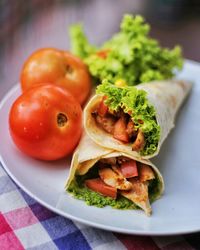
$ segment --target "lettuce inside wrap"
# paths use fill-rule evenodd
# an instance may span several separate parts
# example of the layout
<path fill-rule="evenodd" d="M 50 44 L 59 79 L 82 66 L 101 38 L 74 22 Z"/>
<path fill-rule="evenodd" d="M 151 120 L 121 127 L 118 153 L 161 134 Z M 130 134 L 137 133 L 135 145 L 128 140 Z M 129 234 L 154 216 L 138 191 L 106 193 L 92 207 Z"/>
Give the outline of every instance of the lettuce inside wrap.
<path fill-rule="evenodd" d="M 120 88 L 115 86 L 104 80 L 102 84 L 97 87 L 96 93 L 102 95 L 106 97 L 105 103 L 112 112 L 116 112 L 123 111 L 129 118 L 129 115 L 134 124 L 134 130 L 143 132 L 144 138 L 144 147 L 140 151 L 140 155 L 150 155 L 156 152 L 160 136 L 160 127 L 157 122 L 156 117 L 156 112 L 153 106 L 149 102 L 147 98 L 147 93 L 143 90 L 136 89 L 135 87 L 128 87 Z M 137 140 L 136 136 L 134 139 Z"/>
<path fill-rule="evenodd" d="M 117 209 L 143 209 L 147 215 L 151 215 L 151 208 L 150 203 L 159 198 L 163 190 L 163 181 L 161 175 L 155 167 L 141 162 L 136 161 L 118 152 L 114 152 L 100 158 L 97 158 L 94 164 L 90 164 L 88 168 L 88 161 L 78 164 L 74 175 L 67 184 L 67 191 L 72 194 L 75 198 L 80 199 L 85 201 L 87 205 L 93 205 L 101 208 L 106 206 L 110 206 Z M 100 189 L 98 183 L 100 183 L 101 188 Z M 72 168 L 75 166 L 72 163 Z"/>
<path fill-rule="evenodd" d="M 97 93 L 89 101 L 84 110 L 84 126 L 87 134 L 94 142 L 103 147 L 118 151 L 125 152 L 134 156 L 147 159 L 154 157 L 158 154 L 162 144 L 169 134 L 169 133 L 174 126 L 176 115 L 181 105 L 189 93 L 193 85 L 189 82 L 176 79 L 170 79 L 172 80 L 158 81 L 140 84 L 136 86 L 117 87 L 116 85 L 112 84 L 108 80 L 104 80 L 102 84 L 97 87 Z"/>
<path fill-rule="evenodd" d="M 157 122 L 156 117 L 156 112 L 154 107 L 149 102 L 147 98 L 147 93 L 143 90 L 138 89 L 134 87 L 128 87 L 120 88 L 113 85 L 108 82 L 109 81 L 104 80 L 102 84 L 97 87 L 96 93 L 106 96 L 105 104 L 109 107 L 110 110 L 114 111 L 123 110 L 123 112 L 129 115 L 134 123 L 134 129 L 140 131 L 144 134 L 145 144 L 140 153 L 142 155 L 151 155 L 156 152 L 160 136 L 160 127 Z"/>

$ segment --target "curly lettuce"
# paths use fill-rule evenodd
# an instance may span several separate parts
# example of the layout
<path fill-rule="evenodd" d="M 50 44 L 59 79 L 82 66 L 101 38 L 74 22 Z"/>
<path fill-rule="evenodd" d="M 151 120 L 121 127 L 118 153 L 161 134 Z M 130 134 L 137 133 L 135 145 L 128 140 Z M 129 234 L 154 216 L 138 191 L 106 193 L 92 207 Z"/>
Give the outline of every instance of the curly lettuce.
<path fill-rule="evenodd" d="M 72 26 L 71 27 L 69 31 L 70 31 L 70 37 L 72 42 L 71 43 L 71 50 L 77 55 L 81 58 L 85 58 L 89 56 L 91 54 L 95 53 L 97 49 L 96 48 L 96 47 L 90 44 L 88 40 L 83 31 L 83 28 L 81 24 L 76 24 Z"/>
<path fill-rule="evenodd" d="M 149 102 L 147 98 L 147 94 L 144 90 L 140 90 L 134 87 L 129 86 L 121 88 L 117 87 L 106 80 L 104 80 L 102 84 L 97 87 L 96 94 L 102 94 L 107 96 L 106 103 L 111 110 L 117 111 L 122 108 L 124 112 L 129 114 L 134 122 L 136 128 L 141 129 L 144 134 L 145 140 L 145 144 L 144 148 L 139 153 L 144 156 L 151 155 L 155 153 L 157 149 L 160 137 L 160 127 L 157 122 L 156 117 L 156 112 L 154 107 Z"/>
<path fill-rule="evenodd" d="M 74 54 L 82 58 L 87 65 L 92 76 L 93 76 L 97 83 L 100 83 L 105 78 L 114 82 L 122 78 L 128 85 L 135 85 L 146 82 L 171 78 L 175 73 L 178 70 L 182 69 L 183 63 L 183 59 L 181 53 L 181 49 L 178 45 L 171 50 L 160 47 L 158 41 L 149 37 L 150 26 L 146 24 L 142 16 L 125 15 L 120 26 L 120 31 L 116 34 L 108 41 L 98 48 L 90 44 L 86 36 L 83 31 L 83 27 L 80 25 L 75 25 L 71 27 L 71 49 Z M 105 56 L 101 56 L 103 52 Z"/>

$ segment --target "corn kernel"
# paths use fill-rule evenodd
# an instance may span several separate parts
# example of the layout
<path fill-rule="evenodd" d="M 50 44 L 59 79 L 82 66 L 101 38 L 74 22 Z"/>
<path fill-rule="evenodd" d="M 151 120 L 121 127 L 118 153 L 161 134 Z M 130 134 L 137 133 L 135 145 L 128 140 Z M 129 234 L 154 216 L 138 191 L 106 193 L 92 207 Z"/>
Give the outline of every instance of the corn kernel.
<path fill-rule="evenodd" d="M 120 87 L 126 87 L 127 85 L 126 81 L 122 79 L 119 79 L 115 81 L 115 86 Z"/>

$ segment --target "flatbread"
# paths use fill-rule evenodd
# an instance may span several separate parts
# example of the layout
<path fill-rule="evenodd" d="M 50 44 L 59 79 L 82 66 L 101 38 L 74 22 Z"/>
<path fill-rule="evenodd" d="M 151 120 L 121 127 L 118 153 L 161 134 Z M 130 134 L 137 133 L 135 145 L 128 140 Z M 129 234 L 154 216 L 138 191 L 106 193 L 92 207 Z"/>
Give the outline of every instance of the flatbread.
<path fill-rule="evenodd" d="M 137 89 L 141 89 L 147 92 L 147 97 L 149 101 L 154 107 L 156 111 L 156 118 L 157 122 L 160 126 L 161 130 L 160 137 L 156 152 L 154 154 L 145 156 L 141 156 L 140 153 L 132 150 L 132 144 L 126 144 L 116 140 L 113 136 L 102 129 L 97 125 L 95 120 L 93 116 L 92 117 L 92 112 L 95 111 L 99 104 L 102 99 L 102 95 L 96 95 L 91 98 L 86 107 L 84 111 L 84 126 L 87 134 L 94 142 L 103 147 L 122 152 L 130 154 L 134 157 L 138 157 L 140 159 L 144 158 L 148 159 L 156 156 L 159 152 L 162 144 L 168 135 L 171 130 L 174 126 L 174 123 L 177 112 L 184 100 L 187 96 L 192 88 L 192 83 L 180 80 L 169 80 L 167 81 L 160 81 L 142 84 L 135 86 Z"/>

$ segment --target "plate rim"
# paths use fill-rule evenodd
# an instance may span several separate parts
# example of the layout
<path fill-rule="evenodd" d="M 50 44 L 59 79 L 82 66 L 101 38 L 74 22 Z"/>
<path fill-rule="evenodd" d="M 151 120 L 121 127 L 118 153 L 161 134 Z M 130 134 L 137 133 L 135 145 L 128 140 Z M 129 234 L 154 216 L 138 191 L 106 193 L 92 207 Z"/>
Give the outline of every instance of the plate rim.
<path fill-rule="evenodd" d="M 17 185 L 25 192 L 39 203 L 48 209 L 57 214 L 71 220 L 96 228 L 112 232 L 142 236 L 171 236 L 187 234 L 200 232 L 200 224 L 198 229 L 185 229 L 177 231 L 178 230 L 165 231 L 159 232 L 157 231 L 151 232 L 147 230 L 143 231 L 133 230 L 111 226 L 104 225 L 96 222 L 88 221 L 88 220 L 77 217 L 63 211 L 49 204 L 41 199 L 37 196 L 36 196 L 30 191 L 19 181 L 17 179 L 7 167 L 2 156 L 0 151 L 0 162 L 6 172 Z M 19 87 L 19 83 L 18 83 L 8 90 L 8 91 L 4 96 L 0 102 L 0 111 L 4 105 L 9 98 Z M 195 61 L 187 59 L 183 61 L 188 64 L 196 65 L 196 66 L 200 67 L 200 62 Z"/>

